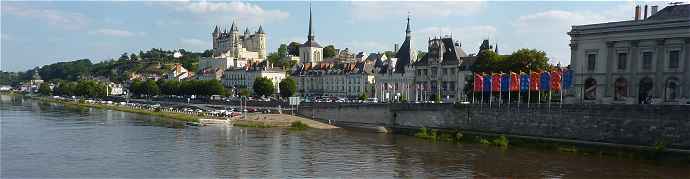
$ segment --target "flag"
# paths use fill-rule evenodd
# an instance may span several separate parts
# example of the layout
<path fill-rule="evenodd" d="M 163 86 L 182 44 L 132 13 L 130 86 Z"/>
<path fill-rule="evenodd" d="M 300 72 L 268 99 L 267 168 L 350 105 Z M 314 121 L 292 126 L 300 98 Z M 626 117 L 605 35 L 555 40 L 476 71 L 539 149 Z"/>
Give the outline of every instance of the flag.
<path fill-rule="evenodd" d="M 492 87 L 491 87 L 493 92 L 498 92 L 500 91 L 501 81 L 501 75 L 497 73 L 493 75 L 491 82 L 492 83 Z"/>
<path fill-rule="evenodd" d="M 529 82 L 530 80 L 529 90 L 532 91 L 538 91 L 539 89 L 539 78 L 540 74 L 536 72 L 531 72 L 530 78 Z"/>
<path fill-rule="evenodd" d="M 501 90 L 502 92 L 506 92 L 509 91 L 509 87 L 510 79 L 509 73 L 505 73 L 507 74 L 501 74 Z"/>
<path fill-rule="evenodd" d="M 556 70 L 552 72 L 551 73 L 551 87 L 553 91 L 560 91 L 561 89 L 561 70 L 559 69 L 560 70 Z"/>
<path fill-rule="evenodd" d="M 521 71 L 520 78 L 520 91 L 523 92 L 529 91 L 530 79 L 529 74 L 522 72 Z"/>
<path fill-rule="evenodd" d="M 486 92 L 491 92 L 491 75 L 488 74 L 483 77 L 484 83 L 483 85 L 484 89 L 483 91 Z"/>
<path fill-rule="evenodd" d="M 567 89 L 572 88 L 573 84 L 573 70 L 567 69 L 566 69 L 563 75 L 563 89 Z"/>
<path fill-rule="evenodd" d="M 474 91 L 477 92 L 481 92 L 483 89 L 483 77 L 479 74 L 475 74 L 474 79 Z"/>
<path fill-rule="evenodd" d="M 550 75 L 548 71 L 545 71 L 541 73 L 539 88 L 542 91 L 549 91 L 550 89 Z"/>
<path fill-rule="evenodd" d="M 519 89 L 520 85 L 519 80 L 517 73 L 513 72 L 511 72 L 510 75 L 510 91 L 517 91 L 521 90 Z"/>

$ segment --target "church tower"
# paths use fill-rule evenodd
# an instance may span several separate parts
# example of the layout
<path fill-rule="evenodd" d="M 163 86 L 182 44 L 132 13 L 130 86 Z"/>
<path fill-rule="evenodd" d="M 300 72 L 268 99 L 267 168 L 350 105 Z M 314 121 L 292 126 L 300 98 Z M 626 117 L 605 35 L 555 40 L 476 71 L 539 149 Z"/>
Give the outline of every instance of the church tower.
<path fill-rule="evenodd" d="M 395 73 L 405 73 L 405 67 L 413 63 L 417 60 L 417 53 L 414 47 L 413 48 L 412 36 L 412 32 L 410 26 L 410 16 L 408 15 L 407 19 L 406 34 L 405 39 L 400 48 L 397 52 L 396 55 L 397 60 L 398 58 L 395 68 Z"/>
<path fill-rule="evenodd" d="M 309 22 L 308 39 L 305 43 L 301 45 L 299 49 L 300 63 L 317 63 L 323 60 L 323 49 L 315 40 L 312 27 L 313 26 L 312 19 L 312 15 L 311 6 L 310 4 L 309 13 Z"/>

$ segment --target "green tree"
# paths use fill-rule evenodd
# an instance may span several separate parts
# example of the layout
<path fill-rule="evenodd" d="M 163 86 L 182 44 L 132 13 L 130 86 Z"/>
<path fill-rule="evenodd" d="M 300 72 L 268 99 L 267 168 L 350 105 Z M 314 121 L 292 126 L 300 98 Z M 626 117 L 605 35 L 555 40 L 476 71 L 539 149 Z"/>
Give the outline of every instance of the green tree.
<path fill-rule="evenodd" d="M 295 80 L 290 77 L 284 79 L 279 83 L 280 95 L 283 97 L 290 97 L 294 95 L 296 93 L 297 89 L 297 84 Z"/>
<path fill-rule="evenodd" d="M 147 80 L 144 85 L 144 92 L 148 97 L 158 95 L 160 94 L 160 90 L 156 82 L 157 81 L 151 80 Z"/>
<path fill-rule="evenodd" d="M 521 71 L 549 70 L 551 67 L 548 63 L 548 58 L 545 52 L 534 49 L 520 49 L 512 53 L 507 59 L 505 63 L 505 68 L 501 71 L 512 71 L 516 72 Z"/>
<path fill-rule="evenodd" d="M 498 65 L 501 60 L 501 57 L 493 51 L 491 50 L 481 50 L 477 56 L 477 59 L 473 65 L 473 70 L 471 71 L 478 72 L 497 72 L 501 70 L 501 69 L 497 67 L 497 63 Z"/>
<path fill-rule="evenodd" d="M 129 55 L 128 57 L 128 53 L 123 53 L 119 58 L 118 60 L 121 61 L 125 61 L 130 60 Z"/>
<path fill-rule="evenodd" d="M 47 84 L 49 83 L 42 83 L 39 87 L 38 92 L 39 94 L 46 95 L 51 95 L 52 93 L 52 92 L 49 85 Z"/>
<path fill-rule="evenodd" d="M 364 101 L 368 99 L 368 97 L 366 93 L 362 93 L 358 98 L 360 100 Z"/>
<path fill-rule="evenodd" d="M 93 80 L 82 80 L 77 83 L 76 88 L 76 94 L 79 96 L 94 98 L 104 97 L 106 94 L 106 87 L 98 82 Z"/>
<path fill-rule="evenodd" d="M 431 99 L 437 103 L 440 103 L 442 99 L 440 94 L 435 94 L 437 95 L 433 95 L 433 99 Z"/>
<path fill-rule="evenodd" d="M 282 58 L 282 57 L 286 57 L 288 54 L 288 49 L 286 44 L 281 44 L 277 51 L 278 55 Z"/>
<path fill-rule="evenodd" d="M 133 80 L 131 84 L 130 83 L 129 91 L 133 94 L 139 96 L 143 95 L 144 93 L 144 85 L 142 81 L 138 80 Z"/>
<path fill-rule="evenodd" d="M 299 48 L 301 45 L 300 43 L 296 42 L 292 42 L 290 43 L 289 43 L 287 47 L 288 53 L 289 55 L 298 56 L 299 56 Z"/>
<path fill-rule="evenodd" d="M 129 60 L 134 61 L 140 60 L 139 59 L 139 57 L 134 53 L 132 53 L 129 58 Z"/>
<path fill-rule="evenodd" d="M 251 91 L 246 88 L 241 88 L 239 92 L 239 95 L 245 97 L 247 97 L 251 95 Z"/>
<path fill-rule="evenodd" d="M 423 56 L 426 56 L 427 52 L 419 50 L 418 51 L 417 56 L 417 60 L 420 60 L 425 57 Z"/>
<path fill-rule="evenodd" d="M 264 77 L 258 77 L 260 78 L 256 78 L 253 84 L 253 86 L 254 94 L 257 96 L 271 96 L 275 91 L 272 80 L 268 78 Z"/>
<path fill-rule="evenodd" d="M 212 79 L 214 80 L 210 80 L 206 81 L 206 85 L 203 86 L 208 89 L 207 92 L 208 92 L 207 95 L 225 95 L 225 89 L 221 82 L 218 80 Z"/>
<path fill-rule="evenodd" d="M 336 50 L 334 46 L 333 45 L 329 45 L 324 48 L 323 49 L 323 56 L 324 60 L 326 58 L 334 57 L 336 54 Z"/>

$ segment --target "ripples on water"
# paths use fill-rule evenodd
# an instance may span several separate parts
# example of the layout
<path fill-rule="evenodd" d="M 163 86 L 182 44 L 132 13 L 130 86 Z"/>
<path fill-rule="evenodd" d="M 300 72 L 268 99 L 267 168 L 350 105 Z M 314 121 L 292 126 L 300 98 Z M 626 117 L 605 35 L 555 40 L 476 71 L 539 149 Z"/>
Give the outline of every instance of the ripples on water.
<path fill-rule="evenodd" d="M 488 146 L 465 144 L 435 143 L 401 135 L 391 135 L 365 132 L 349 129 L 325 130 L 312 130 L 293 132 L 282 129 L 258 129 L 216 126 L 203 127 L 173 128 L 174 123 L 156 117 L 106 110 L 66 107 L 60 105 L 27 100 L 3 98 L 0 108 L 2 131 L 1 178 L 90 177 L 155 178 L 186 177 L 275 177 L 280 178 L 299 177 L 354 177 L 363 178 L 435 177 L 469 178 L 480 177 L 557 178 L 690 178 L 690 167 L 658 166 L 648 162 L 583 156 L 516 148 L 505 150 Z"/>

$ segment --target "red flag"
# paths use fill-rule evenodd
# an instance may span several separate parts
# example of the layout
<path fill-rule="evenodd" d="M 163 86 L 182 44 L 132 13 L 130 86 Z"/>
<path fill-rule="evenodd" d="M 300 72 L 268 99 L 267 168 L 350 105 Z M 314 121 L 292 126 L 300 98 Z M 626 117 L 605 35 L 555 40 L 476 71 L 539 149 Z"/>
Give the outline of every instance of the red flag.
<path fill-rule="evenodd" d="M 500 91 L 501 83 L 500 85 L 501 81 L 501 74 L 497 73 L 495 75 L 494 73 L 491 80 L 492 84 L 492 91 L 494 92 L 498 92 Z"/>
<path fill-rule="evenodd" d="M 510 91 L 519 91 L 519 79 L 517 73 L 513 72 L 511 72 L 510 75 L 510 80 L 511 78 L 510 85 Z"/>
<path fill-rule="evenodd" d="M 556 71 L 551 72 L 551 89 L 554 91 L 560 91 L 561 85 L 561 74 L 562 76 L 560 69 L 558 70 L 554 70 Z"/>
<path fill-rule="evenodd" d="M 483 89 L 483 79 L 482 75 L 477 73 L 476 75 L 475 73 L 474 80 L 474 91 L 477 92 L 481 92 Z"/>
<path fill-rule="evenodd" d="M 535 72 L 531 72 L 530 79 L 530 88 L 529 86 L 530 91 L 538 91 L 539 89 L 540 73 Z"/>

